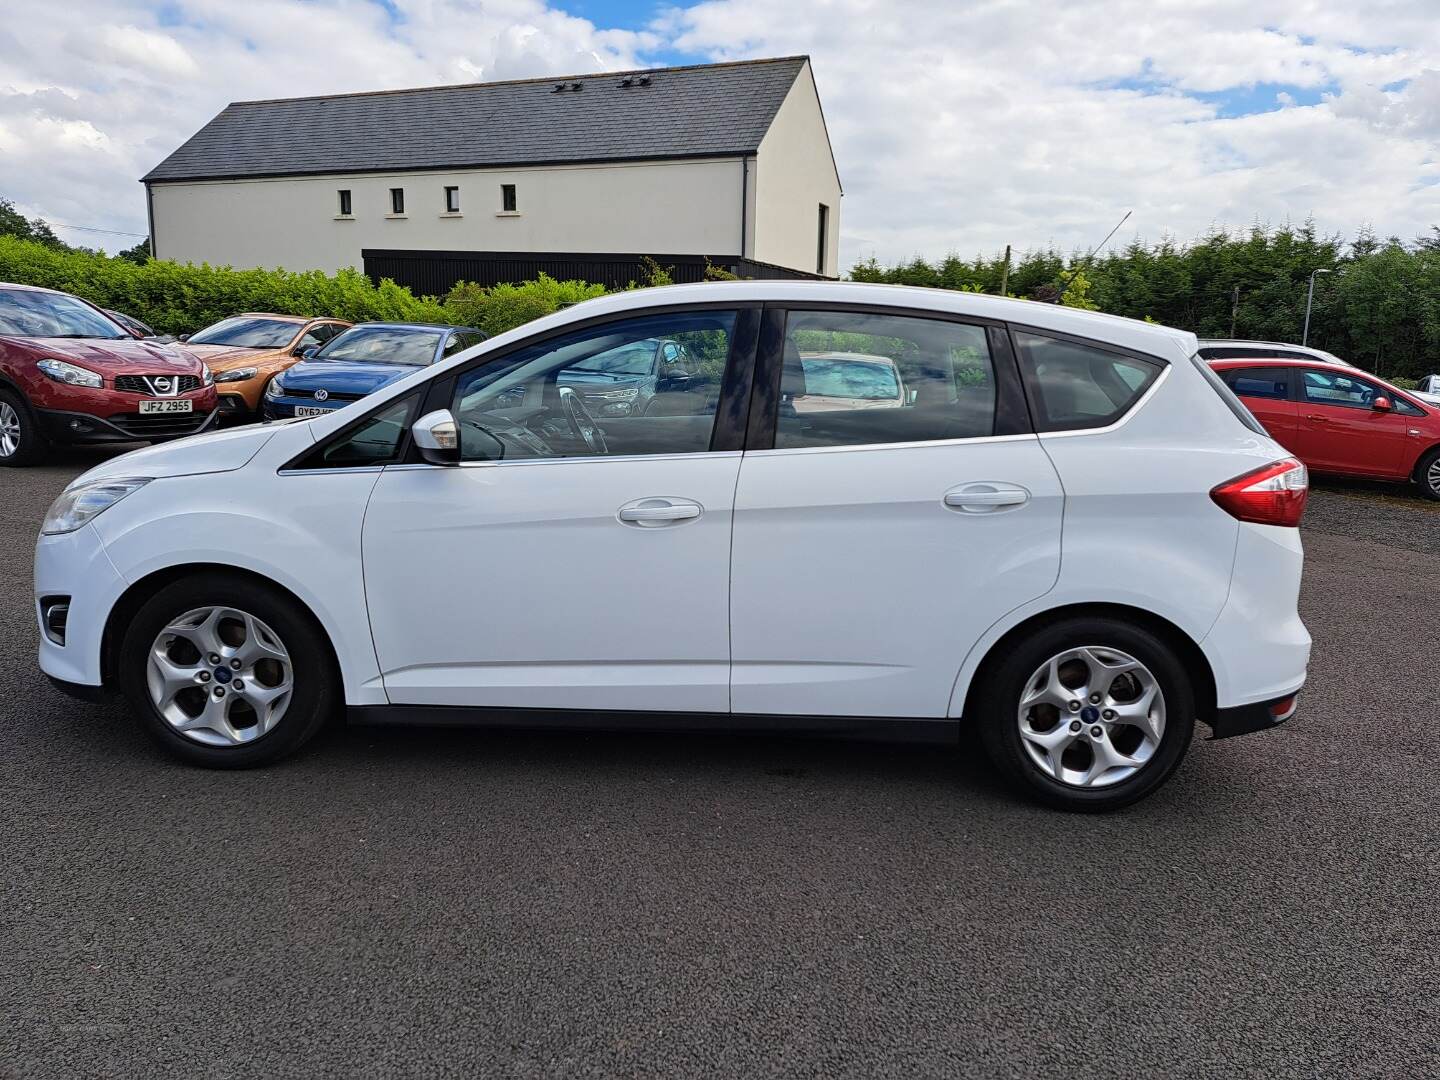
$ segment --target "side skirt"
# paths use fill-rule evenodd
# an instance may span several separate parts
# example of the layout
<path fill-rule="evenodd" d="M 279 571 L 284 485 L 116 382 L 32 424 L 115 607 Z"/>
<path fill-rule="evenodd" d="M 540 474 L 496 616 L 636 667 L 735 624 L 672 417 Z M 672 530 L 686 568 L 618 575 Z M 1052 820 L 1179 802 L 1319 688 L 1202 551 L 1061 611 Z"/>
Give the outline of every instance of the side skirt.
<path fill-rule="evenodd" d="M 347 720 L 354 725 L 474 727 L 504 730 L 592 732 L 718 733 L 795 736 L 958 745 L 960 722 L 952 718 L 932 719 L 771 715 L 714 713 L 536 709 L 391 704 L 347 707 Z"/>

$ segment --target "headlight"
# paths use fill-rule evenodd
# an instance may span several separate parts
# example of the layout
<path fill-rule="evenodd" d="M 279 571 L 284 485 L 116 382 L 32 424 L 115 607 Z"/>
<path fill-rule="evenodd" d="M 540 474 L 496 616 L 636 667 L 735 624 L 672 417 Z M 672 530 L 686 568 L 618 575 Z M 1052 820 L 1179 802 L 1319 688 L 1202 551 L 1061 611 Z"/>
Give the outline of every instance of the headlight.
<path fill-rule="evenodd" d="M 284 395 L 285 389 L 281 377 L 277 375 L 269 381 L 266 387 L 265 396 L 269 398 L 274 398 L 278 399 Z"/>
<path fill-rule="evenodd" d="M 38 361 L 37 366 L 39 370 L 54 381 L 72 385 L 99 389 L 103 387 L 103 379 L 100 374 L 61 360 L 47 358 Z"/>
<path fill-rule="evenodd" d="M 45 516 L 41 531 L 42 535 L 56 535 L 72 532 L 80 528 L 99 514 L 149 482 L 151 478 L 137 477 L 99 480 L 80 484 L 65 491 L 54 502 Z"/>
<path fill-rule="evenodd" d="M 217 381 L 226 381 L 223 379 L 217 379 L 209 367 L 202 364 L 202 386 L 208 386 Z"/>
<path fill-rule="evenodd" d="M 253 367 L 228 370 L 214 376 L 214 383 L 224 383 L 244 381 L 255 377 L 259 368 Z"/>

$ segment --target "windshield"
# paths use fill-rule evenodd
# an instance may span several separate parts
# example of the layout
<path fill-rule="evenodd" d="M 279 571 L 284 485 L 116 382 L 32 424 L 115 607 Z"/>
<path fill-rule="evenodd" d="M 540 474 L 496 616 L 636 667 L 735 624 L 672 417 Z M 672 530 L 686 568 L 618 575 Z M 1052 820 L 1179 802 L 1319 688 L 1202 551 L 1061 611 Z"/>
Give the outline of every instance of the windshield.
<path fill-rule="evenodd" d="M 288 344 L 298 331 L 299 324 L 284 320 L 240 316 L 225 319 L 198 332 L 188 339 L 188 343 L 261 348 L 277 348 Z"/>
<path fill-rule="evenodd" d="M 0 290 L 0 334 L 25 337 L 54 338 L 91 338 L 113 340 L 132 338 L 124 329 L 87 304 L 67 295 L 19 290 Z"/>
<path fill-rule="evenodd" d="M 892 366 L 866 362 L 810 357 L 801 357 L 805 380 L 805 396 L 832 397 L 866 400 L 894 399 L 899 397 L 899 388 L 895 370 Z"/>
<path fill-rule="evenodd" d="M 355 327 L 343 332 L 321 349 L 316 358 L 328 360 L 344 360 L 424 366 L 433 362 L 442 334 L 437 330 L 388 327 Z"/>
<path fill-rule="evenodd" d="M 643 375 L 651 373 L 658 342 L 651 340 L 643 340 L 598 353 L 566 369 L 570 371 L 603 373 L 615 375 Z"/>

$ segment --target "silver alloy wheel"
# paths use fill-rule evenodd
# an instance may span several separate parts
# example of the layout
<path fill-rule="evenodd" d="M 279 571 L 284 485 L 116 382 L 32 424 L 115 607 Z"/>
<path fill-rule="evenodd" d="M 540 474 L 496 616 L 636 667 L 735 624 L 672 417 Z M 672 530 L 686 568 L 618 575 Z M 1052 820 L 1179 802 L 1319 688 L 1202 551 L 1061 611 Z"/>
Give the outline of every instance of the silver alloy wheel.
<path fill-rule="evenodd" d="M 1440 457 L 1437 457 L 1430 465 L 1427 471 L 1426 481 L 1431 491 L 1440 496 Z"/>
<path fill-rule="evenodd" d="M 217 606 L 194 609 L 176 618 L 158 634 L 150 650 L 147 668 L 147 684 L 151 700 L 159 714 L 178 732 L 199 743 L 214 746 L 234 746 L 251 742 L 273 729 L 286 712 L 292 696 L 293 672 L 290 656 L 279 636 L 263 621 L 237 608 Z"/>
<path fill-rule="evenodd" d="M 1044 774 L 1071 787 L 1103 788 L 1124 781 L 1144 768 L 1157 752 L 1165 730 L 1165 698 L 1154 675 L 1144 664 L 1124 652 L 1100 645 L 1068 649 L 1042 664 L 1027 682 L 1017 710 L 1019 733 L 1028 756 Z"/>
<path fill-rule="evenodd" d="M 13 406 L 7 401 L 0 401 L 0 457 L 7 458 L 14 455 L 19 449 L 21 438 L 21 427 L 19 414 Z"/>

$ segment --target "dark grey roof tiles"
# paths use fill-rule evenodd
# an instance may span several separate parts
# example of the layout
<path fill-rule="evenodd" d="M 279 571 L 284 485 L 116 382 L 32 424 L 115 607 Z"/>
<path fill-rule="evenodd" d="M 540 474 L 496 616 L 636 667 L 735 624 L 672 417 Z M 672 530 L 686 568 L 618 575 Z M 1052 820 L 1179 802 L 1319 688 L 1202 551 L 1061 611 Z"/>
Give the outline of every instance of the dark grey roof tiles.
<path fill-rule="evenodd" d="M 804 56 L 699 66 L 231 104 L 143 178 L 147 181 L 426 169 L 725 155 L 755 152 L 806 60 Z"/>

